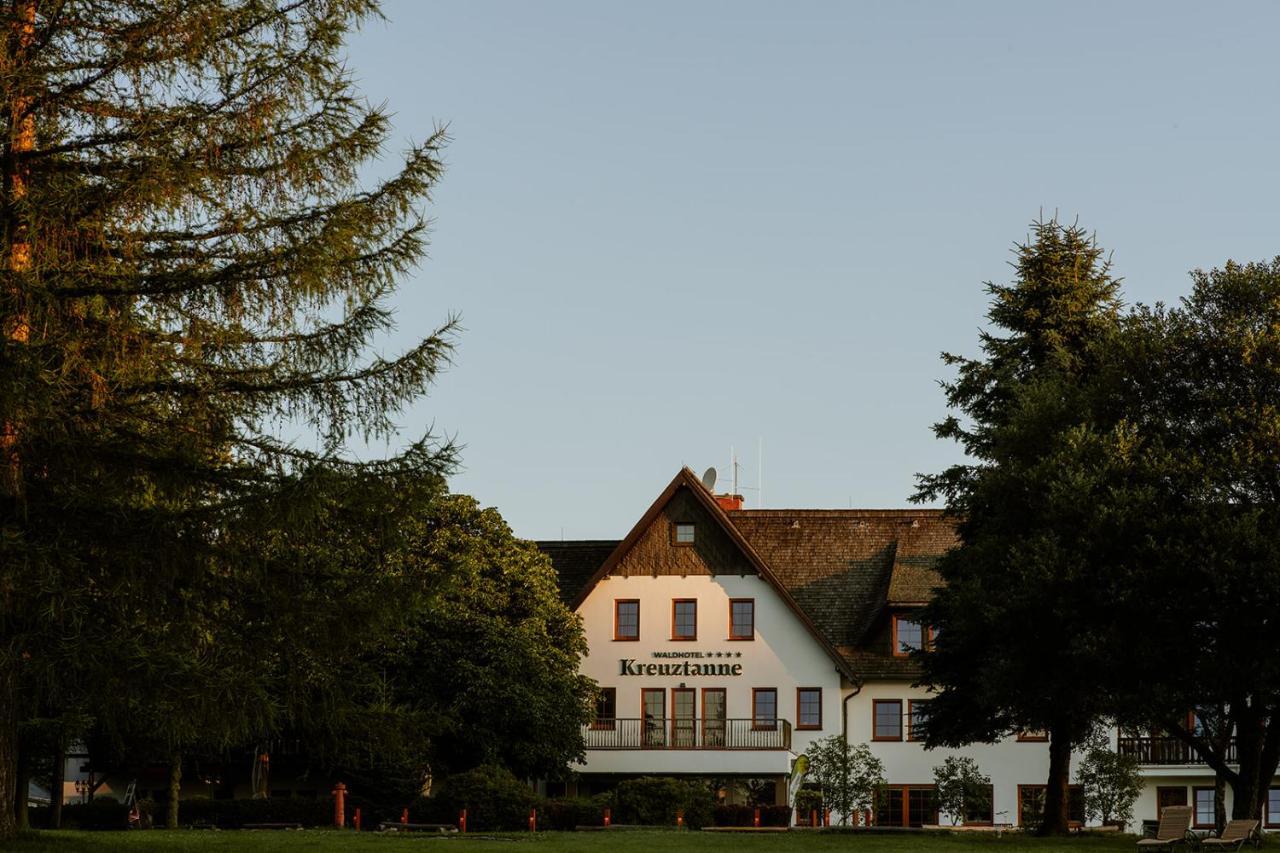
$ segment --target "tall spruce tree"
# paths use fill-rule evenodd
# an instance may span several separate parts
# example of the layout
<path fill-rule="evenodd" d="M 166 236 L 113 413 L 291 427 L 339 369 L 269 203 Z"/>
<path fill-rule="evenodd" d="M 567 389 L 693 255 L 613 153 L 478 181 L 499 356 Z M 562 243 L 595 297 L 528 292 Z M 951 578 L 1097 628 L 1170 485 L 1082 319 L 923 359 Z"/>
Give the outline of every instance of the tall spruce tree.
<path fill-rule="evenodd" d="M 379 10 L 370 0 L 6 0 L 1 12 L 0 101 L 6 126 L 0 218 L 0 671 L 0 803 L 15 803 L 18 721 L 47 709 L 86 708 L 127 725 L 138 694 L 169 696 L 165 735 L 178 746 L 211 720 L 219 732 L 256 726 L 322 681 L 336 651 L 375 623 L 342 618 L 337 608 L 359 606 L 374 614 L 396 601 L 376 579 L 399 512 L 416 504 L 411 494 L 436 487 L 453 460 L 449 447 L 424 435 L 392 459 L 357 463 L 345 449 L 351 437 L 390 437 L 396 414 L 424 391 L 450 351 L 449 323 L 394 358 L 371 355 L 371 345 L 392 326 L 388 301 L 399 279 L 422 257 L 424 205 L 441 169 L 439 129 L 408 151 L 390 178 L 370 182 L 365 171 L 387 146 L 388 116 L 361 99 L 342 60 L 343 35 Z M 0 839 L 15 831 L 14 810 L 1 808 Z M 249 682 L 263 672 L 289 675 L 284 686 Z M 246 702 L 270 687 L 278 699 Z"/>
<path fill-rule="evenodd" d="M 1111 488 L 1127 440 L 1094 389 L 1105 373 L 1103 351 L 1119 320 L 1118 286 L 1101 249 L 1081 228 L 1052 221 L 1034 223 L 1032 240 L 1016 249 L 1014 283 L 989 286 L 991 331 L 981 333 L 982 359 L 945 355 L 945 363 L 958 367 L 958 378 L 944 386 L 953 415 L 934 427 L 938 437 L 959 442 L 969 459 L 938 474 L 921 476 L 917 500 L 943 499 L 958 521 L 959 545 L 939 562 L 945 589 L 923 616 L 940 630 L 934 651 L 921 655 L 925 684 L 936 691 L 925 727 L 930 746 L 992 741 L 1020 730 L 1043 730 L 1049 733 L 1049 773 L 1042 833 L 1066 832 L 1071 748 L 1084 742 L 1106 707 L 1104 694 L 1087 686 L 1096 682 L 1098 607 L 1106 595 L 1104 566 L 1113 561 L 1098 546 L 1115 541 L 1108 528 L 1116 517 L 1092 512 L 1099 496 Z"/>

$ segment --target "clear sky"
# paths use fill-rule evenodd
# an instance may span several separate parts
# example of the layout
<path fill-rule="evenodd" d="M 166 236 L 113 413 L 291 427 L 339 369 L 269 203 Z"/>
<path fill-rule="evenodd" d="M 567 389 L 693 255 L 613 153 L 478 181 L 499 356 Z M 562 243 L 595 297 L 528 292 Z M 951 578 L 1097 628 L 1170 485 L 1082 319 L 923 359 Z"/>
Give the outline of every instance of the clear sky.
<path fill-rule="evenodd" d="M 1189 290 L 1188 269 L 1280 255 L 1275 199 L 1280 188 L 1279 3 L 1205 3 L 430 2 L 386 0 L 387 23 L 371 23 L 350 42 L 350 61 L 365 93 L 395 111 L 397 141 L 424 137 L 436 121 L 449 123 L 448 171 L 433 200 L 432 255 L 399 295 L 400 342 L 422 335 L 456 310 L 465 326 L 455 363 L 430 396 L 402 419 L 407 434 L 433 424 L 465 444 L 464 466 L 451 485 L 499 508 L 519 535 L 538 538 L 617 538 L 624 535 L 681 464 L 726 469 L 731 444 L 743 459 L 742 486 L 756 486 L 757 440 L 764 438 L 764 504 L 774 507 L 904 506 L 916 474 L 959 458 L 929 430 L 942 414 L 940 350 L 973 353 L 985 309 L 984 280 L 1008 280 L 1010 248 L 1041 210 L 1082 222 L 1111 250 L 1128 301 L 1174 301 Z"/>

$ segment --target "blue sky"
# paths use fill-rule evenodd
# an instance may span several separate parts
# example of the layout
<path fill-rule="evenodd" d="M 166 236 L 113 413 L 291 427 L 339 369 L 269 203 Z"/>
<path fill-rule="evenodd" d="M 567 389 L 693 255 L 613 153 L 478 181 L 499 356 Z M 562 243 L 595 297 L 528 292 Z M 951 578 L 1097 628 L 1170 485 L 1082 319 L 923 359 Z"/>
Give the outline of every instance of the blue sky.
<path fill-rule="evenodd" d="M 448 170 L 434 197 L 431 256 L 399 293 L 399 344 L 422 335 L 457 311 L 465 327 L 454 364 L 430 396 L 401 418 L 407 435 L 433 424 L 467 446 L 452 487 L 499 508 L 519 535 L 534 538 L 621 538 L 679 466 L 726 468 L 731 445 L 743 459 L 742 486 L 756 486 L 757 440 L 764 439 L 764 502 L 771 507 L 904 506 L 917 471 L 936 470 L 959 456 L 929 431 L 942 415 L 940 350 L 973 353 L 985 310 L 984 280 L 1008 280 L 1010 249 L 1041 211 L 1082 222 L 1110 249 L 1128 301 L 1174 301 L 1189 290 L 1188 270 L 1280 254 L 1274 201 L 1280 188 L 1277 3 L 1175 3 L 429 2 L 386 0 L 387 23 L 372 22 L 350 41 L 350 63 L 366 95 L 395 112 L 396 143 L 424 137 L 438 121 L 451 127 Z"/>

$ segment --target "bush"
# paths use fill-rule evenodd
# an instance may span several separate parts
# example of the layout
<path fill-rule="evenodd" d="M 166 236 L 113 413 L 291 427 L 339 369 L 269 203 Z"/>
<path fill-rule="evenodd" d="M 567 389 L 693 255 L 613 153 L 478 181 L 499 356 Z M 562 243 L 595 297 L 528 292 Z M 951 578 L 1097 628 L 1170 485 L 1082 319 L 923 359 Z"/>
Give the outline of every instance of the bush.
<path fill-rule="evenodd" d="M 424 811 L 433 819 L 429 822 L 456 823 L 460 810 L 466 808 L 468 829 L 499 830 L 518 830 L 527 828 L 529 811 L 538 804 L 538 798 L 529 785 L 519 780 L 506 768 L 495 766 L 484 766 L 447 777 L 442 784 L 439 791 L 430 798 Z"/>
<path fill-rule="evenodd" d="M 675 825 L 677 810 L 683 810 L 685 825 L 694 830 L 713 823 L 714 794 L 708 785 L 702 782 L 658 777 L 643 777 L 622 782 L 614 789 L 614 823 L 662 826 Z"/>
<path fill-rule="evenodd" d="M 753 826 L 756 807 L 748 805 L 715 805 L 713 812 L 715 826 L 734 827 L 742 827 Z M 790 807 L 785 805 L 760 806 L 760 826 L 785 827 L 790 825 L 792 811 Z"/>
<path fill-rule="evenodd" d="M 219 800 L 203 798 L 183 799 L 179 805 L 179 821 L 181 825 L 201 824 L 229 828 L 240 828 L 248 824 L 275 823 L 298 823 L 305 827 L 329 826 L 333 819 L 333 799 L 314 800 L 282 798 L 259 799 Z M 349 804 L 346 809 L 348 823 L 354 813 L 354 806 Z"/>
<path fill-rule="evenodd" d="M 571 798 L 546 800 L 539 810 L 539 829 L 570 831 L 580 826 L 603 826 L 603 809 L 612 808 L 612 795 L 605 794 L 592 798 Z"/>
<path fill-rule="evenodd" d="M 817 811 L 820 823 L 824 807 L 821 791 L 813 788 L 803 788 L 796 793 L 795 803 L 797 819 L 801 824 L 808 825 L 811 813 Z"/>
<path fill-rule="evenodd" d="M 62 815 L 62 827 L 69 829 L 98 830 L 127 828 L 129 808 L 116 800 L 105 798 L 99 798 L 86 803 L 64 804 Z M 48 820 L 47 816 L 42 816 L 42 823 Z"/>

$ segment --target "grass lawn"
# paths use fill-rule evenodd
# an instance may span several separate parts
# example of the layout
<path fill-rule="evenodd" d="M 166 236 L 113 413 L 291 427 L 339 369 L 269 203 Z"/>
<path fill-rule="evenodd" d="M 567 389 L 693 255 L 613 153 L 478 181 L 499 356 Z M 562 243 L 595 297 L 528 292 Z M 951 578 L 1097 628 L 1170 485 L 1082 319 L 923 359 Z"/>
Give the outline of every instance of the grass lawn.
<path fill-rule="evenodd" d="M 1039 853 L 1097 853 L 1135 850 L 1132 836 L 1087 836 L 1060 840 L 1028 838 L 1013 832 L 999 837 L 974 834 L 881 834 L 801 832 L 762 834 L 642 831 L 587 832 L 497 836 L 442 836 L 343 832 L 328 830 L 282 831 L 153 831 L 129 832 L 43 832 L 28 836 L 4 848 L 15 853 L 78 853 L 83 850 L 128 853 L 158 853 L 170 851 L 246 851 L 250 853 L 272 853 L 288 851 L 372 851 L 431 850 L 453 853 L 643 853 L 656 849 L 702 853 L 875 853 L 907 853 L 911 851 L 935 851 L 943 853 L 1035 851 Z M 1280 849 L 1275 842 L 1266 848 Z"/>

